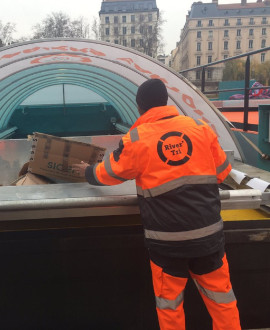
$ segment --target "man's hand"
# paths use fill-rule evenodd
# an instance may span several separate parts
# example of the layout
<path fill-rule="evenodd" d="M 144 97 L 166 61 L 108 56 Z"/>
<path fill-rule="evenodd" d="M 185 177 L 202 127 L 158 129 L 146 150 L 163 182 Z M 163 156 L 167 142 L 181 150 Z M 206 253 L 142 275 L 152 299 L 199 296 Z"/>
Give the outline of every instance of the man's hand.
<path fill-rule="evenodd" d="M 80 177 L 84 177 L 85 175 L 85 169 L 90 165 L 84 162 L 82 160 L 80 164 L 72 164 L 72 170 L 77 172 L 78 173 Z"/>

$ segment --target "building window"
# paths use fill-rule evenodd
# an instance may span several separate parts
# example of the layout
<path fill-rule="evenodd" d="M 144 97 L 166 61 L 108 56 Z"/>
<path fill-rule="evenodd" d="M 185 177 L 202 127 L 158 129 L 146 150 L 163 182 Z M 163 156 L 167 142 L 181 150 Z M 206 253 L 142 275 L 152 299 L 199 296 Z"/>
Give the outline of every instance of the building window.
<path fill-rule="evenodd" d="M 144 21 L 144 15 L 142 13 L 139 17 L 139 21 L 142 22 Z"/>
<path fill-rule="evenodd" d="M 212 42 L 208 42 L 208 50 L 212 50 L 213 43 Z"/>
<path fill-rule="evenodd" d="M 122 16 L 122 23 L 126 23 L 126 16 Z"/>
<path fill-rule="evenodd" d="M 211 63 L 212 61 L 212 56 L 208 56 L 208 63 Z"/>
<path fill-rule="evenodd" d="M 115 44 L 118 44 L 119 42 L 116 38 L 114 41 Z"/>
<path fill-rule="evenodd" d="M 135 47 L 135 39 L 131 39 L 131 47 Z"/>
<path fill-rule="evenodd" d="M 148 33 L 151 34 L 153 30 L 151 24 L 148 28 Z"/>
<path fill-rule="evenodd" d="M 144 26 L 142 24 L 139 29 L 141 35 L 142 34 L 144 33 Z"/>
<path fill-rule="evenodd" d="M 213 37 L 213 31 L 211 30 L 209 31 L 208 32 L 208 37 L 211 38 Z"/>
<path fill-rule="evenodd" d="M 253 48 L 253 40 L 249 40 L 249 47 L 250 49 Z"/>
<path fill-rule="evenodd" d="M 241 18 L 237 18 L 237 22 L 236 25 L 242 25 Z"/>
<path fill-rule="evenodd" d="M 125 27 L 122 28 L 123 35 L 127 34 L 127 28 Z"/>
<path fill-rule="evenodd" d="M 201 56 L 197 56 L 197 65 L 200 65 L 201 63 Z"/>
<path fill-rule="evenodd" d="M 118 35 L 118 27 L 114 27 L 114 35 Z"/>
<path fill-rule="evenodd" d="M 228 50 L 228 41 L 224 41 L 224 50 Z"/>
<path fill-rule="evenodd" d="M 110 29 L 108 28 L 105 29 L 105 34 L 108 35 L 110 35 Z"/>
<path fill-rule="evenodd" d="M 266 28 L 262 28 L 262 35 L 266 35 Z"/>
<path fill-rule="evenodd" d="M 135 32 L 135 26 L 131 26 L 131 33 L 134 34 Z"/>
<path fill-rule="evenodd" d="M 141 47 L 143 47 L 143 39 L 141 39 L 139 40 L 140 46 Z"/>
<path fill-rule="evenodd" d="M 261 53 L 261 61 L 262 63 L 265 62 L 265 53 Z"/>
<path fill-rule="evenodd" d="M 224 55 L 224 59 L 227 59 L 228 57 L 228 55 Z"/>
<path fill-rule="evenodd" d="M 131 15 L 131 22 L 135 22 L 135 15 Z"/>
<path fill-rule="evenodd" d="M 109 17 L 107 15 L 105 18 L 105 24 L 109 24 L 110 22 Z"/>
<path fill-rule="evenodd" d="M 254 19 L 255 18 L 251 17 L 249 23 L 251 25 L 255 24 L 254 23 Z"/>
<path fill-rule="evenodd" d="M 228 37 L 229 35 L 229 31 L 228 30 L 224 30 L 224 37 Z"/>
<path fill-rule="evenodd" d="M 125 46 L 127 46 L 127 40 L 125 38 L 123 41 L 123 46 L 127 47 Z"/>
<path fill-rule="evenodd" d="M 197 51 L 201 51 L 201 43 L 197 43 Z"/>
<path fill-rule="evenodd" d="M 209 20 L 209 24 L 207 25 L 212 26 L 213 26 L 213 20 Z"/>
<path fill-rule="evenodd" d="M 263 17 L 262 20 L 262 24 L 267 24 L 267 20 L 266 17 Z"/>
<path fill-rule="evenodd" d="M 241 36 L 241 29 L 237 29 L 237 36 Z"/>
<path fill-rule="evenodd" d="M 249 36 L 253 36 L 254 34 L 254 30 L 253 29 L 249 29 Z"/>
<path fill-rule="evenodd" d="M 212 79 L 212 70 L 207 70 L 207 77 L 208 79 Z"/>
<path fill-rule="evenodd" d="M 236 44 L 236 49 L 241 49 L 241 41 L 237 41 Z"/>
<path fill-rule="evenodd" d="M 201 71 L 196 71 L 196 80 L 202 79 L 201 78 Z"/>
<path fill-rule="evenodd" d="M 264 39 L 262 39 L 261 44 L 261 48 L 267 47 L 266 46 L 266 40 Z"/>
<path fill-rule="evenodd" d="M 198 20 L 197 23 L 197 27 L 201 27 L 202 25 L 201 20 Z"/>
<path fill-rule="evenodd" d="M 227 19 L 225 19 L 224 24 L 225 26 L 229 26 L 230 24 L 229 25 L 229 20 Z"/>
<path fill-rule="evenodd" d="M 114 23 L 118 23 L 118 16 L 114 16 Z"/>
<path fill-rule="evenodd" d="M 201 38 L 201 31 L 197 31 L 197 38 Z"/>
<path fill-rule="evenodd" d="M 148 41 L 148 47 L 151 48 L 152 48 L 153 43 L 153 39 L 151 38 L 149 38 Z M 153 56 L 151 55 L 149 54 L 149 56 Z M 152 53 L 151 52 L 151 54 L 152 54 Z"/>
<path fill-rule="evenodd" d="M 151 22 L 152 20 L 152 14 L 150 14 L 152 13 L 148 14 L 148 21 Z"/>

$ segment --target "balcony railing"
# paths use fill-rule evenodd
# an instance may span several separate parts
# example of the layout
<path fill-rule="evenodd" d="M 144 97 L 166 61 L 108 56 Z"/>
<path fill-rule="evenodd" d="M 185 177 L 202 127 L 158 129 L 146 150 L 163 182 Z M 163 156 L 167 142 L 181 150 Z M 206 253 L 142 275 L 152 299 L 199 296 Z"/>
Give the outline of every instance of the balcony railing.
<path fill-rule="evenodd" d="M 183 74 L 187 72 L 202 70 L 201 79 L 200 77 L 201 83 L 201 89 L 202 93 L 207 94 L 215 94 L 221 92 L 244 91 L 244 110 L 243 131 L 247 131 L 251 128 L 248 122 L 249 108 L 249 91 L 252 90 L 258 89 L 258 87 L 249 87 L 250 81 L 250 57 L 255 54 L 264 53 L 270 50 L 270 47 L 265 47 L 265 48 L 254 51 L 249 52 L 238 55 L 221 60 L 213 62 L 207 64 L 184 70 L 183 70 L 178 73 Z M 206 68 L 219 64 L 222 64 L 226 62 L 234 60 L 240 58 L 246 58 L 245 67 L 245 78 L 244 76 L 245 83 L 245 87 L 243 88 L 224 89 L 220 90 L 215 90 L 205 91 L 205 80 Z M 270 86 L 264 86 L 259 89 L 270 89 Z"/>

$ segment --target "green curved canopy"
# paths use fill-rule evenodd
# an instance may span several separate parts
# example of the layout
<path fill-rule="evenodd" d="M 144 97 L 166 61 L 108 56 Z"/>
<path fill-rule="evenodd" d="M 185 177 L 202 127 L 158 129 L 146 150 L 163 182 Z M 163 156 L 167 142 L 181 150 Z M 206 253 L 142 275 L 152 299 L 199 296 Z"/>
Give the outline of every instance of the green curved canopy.
<path fill-rule="evenodd" d="M 10 119 L 13 113 L 22 102 L 34 93 L 50 86 L 62 84 L 67 84 L 86 88 L 100 95 L 115 108 L 119 115 L 122 124 L 128 127 L 132 125 L 138 116 L 135 98 L 138 86 L 146 80 L 152 78 L 158 78 L 164 81 L 167 87 L 169 95 L 168 104 L 174 104 L 178 109 L 180 114 L 188 115 L 206 121 L 215 130 L 224 149 L 233 150 L 236 158 L 241 159 L 241 151 L 237 145 L 226 120 L 208 100 L 205 96 L 184 78 L 172 70 L 155 60 L 131 49 L 109 43 L 86 40 L 54 39 L 52 40 L 38 40 L 1 48 L 0 53 L 0 131 L 8 129 Z"/>

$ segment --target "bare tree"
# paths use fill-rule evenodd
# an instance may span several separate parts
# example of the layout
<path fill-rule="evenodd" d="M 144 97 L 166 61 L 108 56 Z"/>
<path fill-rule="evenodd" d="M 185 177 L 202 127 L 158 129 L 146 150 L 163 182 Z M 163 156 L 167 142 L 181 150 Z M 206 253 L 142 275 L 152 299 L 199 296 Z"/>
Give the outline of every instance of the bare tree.
<path fill-rule="evenodd" d="M 16 31 L 14 23 L 9 22 L 5 24 L 2 23 L 2 21 L 0 21 L 0 47 L 3 46 L 10 44 L 13 40 L 12 34 Z"/>
<path fill-rule="evenodd" d="M 94 39 L 96 40 L 100 40 L 101 38 L 101 30 L 100 23 L 99 23 L 97 18 L 95 17 L 93 17 L 93 21 L 92 24 L 91 29 L 94 35 Z"/>
<path fill-rule="evenodd" d="M 32 39 L 49 38 L 65 37 L 82 38 L 89 38 L 89 23 L 88 25 L 83 17 L 82 17 L 72 21 L 69 16 L 61 12 L 54 13 L 54 11 L 51 15 L 47 16 L 48 17 L 41 22 L 43 23 L 38 24 L 33 27 L 34 34 Z"/>
<path fill-rule="evenodd" d="M 78 19 L 71 21 L 71 37 L 80 38 L 86 38 L 88 39 L 90 34 L 89 23 L 82 17 L 78 18 Z"/>
<path fill-rule="evenodd" d="M 236 60 L 229 61 L 225 63 L 225 66 L 223 72 L 223 76 L 222 81 L 239 80 L 243 80 L 245 76 L 245 64 L 243 60 L 239 59 L 234 59 Z"/>
<path fill-rule="evenodd" d="M 136 49 L 148 55 L 153 57 L 157 57 L 158 53 L 163 53 L 164 44 L 162 36 L 162 26 L 165 21 L 163 18 L 163 14 L 164 13 L 160 12 L 156 21 L 152 21 L 148 19 L 146 22 L 145 16 L 141 15 L 138 23 L 136 27 L 139 29 L 140 36 L 136 42 Z"/>

